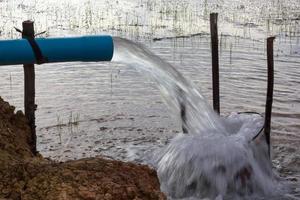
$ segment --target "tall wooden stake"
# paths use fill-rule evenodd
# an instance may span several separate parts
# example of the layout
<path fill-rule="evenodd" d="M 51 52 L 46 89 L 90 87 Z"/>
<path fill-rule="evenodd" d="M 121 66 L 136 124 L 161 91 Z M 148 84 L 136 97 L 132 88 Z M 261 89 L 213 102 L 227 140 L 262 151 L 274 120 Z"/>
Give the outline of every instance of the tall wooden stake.
<path fill-rule="evenodd" d="M 264 129 L 266 141 L 268 145 L 269 154 L 270 156 L 270 141 L 271 123 L 272 105 L 273 101 L 273 97 L 274 79 L 274 67 L 273 48 L 273 44 L 275 37 L 270 37 L 268 38 L 267 39 L 267 63 L 268 67 L 267 94 L 266 100 L 265 115 L 265 125 Z"/>
<path fill-rule="evenodd" d="M 212 76 L 213 96 L 213 106 L 214 110 L 218 113 L 220 113 L 220 105 L 219 86 L 219 64 L 218 45 L 218 27 L 217 23 L 218 19 L 218 13 L 211 13 L 210 16 L 210 22 L 211 42 L 212 62 Z"/>
<path fill-rule="evenodd" d="M 35 102 L 35 75 L 34 64 L 25 64 L 23 65 L 24 71 L 24 103 L 25 115 L 29 123 L 29 125 L 31 129 L 31 149 L 34 154 L 38 153 L 37 152 L 36 145 L 36 135 L 35 114 L 36 107 Z M 32 39 L 35 37 L 34 32 L 34 25 L 32 21 L 24 21 L 22 24 L 23 29 L 22 34 L 22 38 L 28 38 Z"/>

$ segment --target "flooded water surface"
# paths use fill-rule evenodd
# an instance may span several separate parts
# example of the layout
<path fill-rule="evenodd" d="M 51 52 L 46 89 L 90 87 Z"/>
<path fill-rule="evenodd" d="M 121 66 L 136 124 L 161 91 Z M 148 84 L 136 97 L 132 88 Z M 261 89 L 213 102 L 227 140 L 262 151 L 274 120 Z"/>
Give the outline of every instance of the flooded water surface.
<path fill-rule="evenodd" d="M 221 113 L 224 117 L 233 112 L 253 111 L 264 114 L 267 79 L 266 54 L 266 36 L 276 35 L 274 54 L 275 58 L 275 78 L 272 123 L 272 149 L 273 167 L 276 172 L 294 185 L 291 193 L 281 198 L 294 199 L 300 198 L 300 97 L 300 0 L 278 1 L 204 1 L 131 0 L 123 1 L 65 1 L 59 4 L 55 1 L 38 1 L 2 0 L 0 4 L 0 39 L 17 38 L 21 36 L 14 30 L 14 26 L 20 27 L 23 20 L 34 19 L 37 32 L 46 31 L 45 37 L 93 34 L 109 34 L 130 39 L 146 47 L 153 53 L 174 66 L 180 73 L 178 79 L 182 76 L 198 90 L 207 105 L 211 105 L 211 62 L 209 28 L 209 12 L 219 12 L 220 76 Z M 182 132 L 180 114 L 178 108 L 170 109 L 165 102 L 171 105 L 178 101 L 172 94 L 172 88 L 164 88 L 166 98 L 162 98 L 157 82 L 150 77 L 154 69 L 141 70 L 138 66 L 132 67 L 128 64 L 135 63 L 137 57 L 122 57 L 122 62 L 85 63 L 79 62 L 36 65 L 36 85 L 38 150 L 45 156 L 58 160 L 64 160 L 101 155 L 118 159 L 140 162 L 150 164 L 152 160 L 150 153 L 169 144 L 171 139 Z M 23 109 L 23 66 L 0 66 L 0 95 L 19 109 Z M 204 124 L 192 122 L 196 131 L 209 126 L 209 117 L 205 111 L 212 108 L 204 108 L 198 112 Z M 203 104 L 197 102 L 197 109 Z M 158 70 L 156 75 L 163 75 Z"/>

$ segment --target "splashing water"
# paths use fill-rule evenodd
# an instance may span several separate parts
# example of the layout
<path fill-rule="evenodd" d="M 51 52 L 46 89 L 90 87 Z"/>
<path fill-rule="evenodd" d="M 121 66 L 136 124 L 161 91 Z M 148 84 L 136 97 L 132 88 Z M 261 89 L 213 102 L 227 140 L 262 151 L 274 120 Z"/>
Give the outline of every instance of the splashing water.
<path fill-rule="evenodd" d="M 180 134 L 173 138 L 171 142 L 165 147 L 156 151 L 150 163 L 157 169 L 162 191 L 166 193 L 168 197 L 177 199 L 188 198 L 236 199 L 249 197 L 251 199 L 257 196 L 275 196 L 283 192 L 284 185 L 272 171 L 272 166 L 268 154 L 268 148 L 263 137 L 254 138 L 263 125 L 262 118 L 256 115 L 237 114 L 233 114 L 225 118 L 221 118 L 213 111 L 199 91 L 188 81 L 171 65 L 165 62 L 157 56 L 141 46 L 130 41 L 115 37 L 114 42 L 115 49 L 113 61 L 129 65 L 142 73 L 147 73 L 158 85 L 162 95 L 172 111 L 179 116 L 181 106 L 184 105 L 186 112 L 186 118 L 183 122 L 183 127 L 186 127 L 189 134 Z"/>

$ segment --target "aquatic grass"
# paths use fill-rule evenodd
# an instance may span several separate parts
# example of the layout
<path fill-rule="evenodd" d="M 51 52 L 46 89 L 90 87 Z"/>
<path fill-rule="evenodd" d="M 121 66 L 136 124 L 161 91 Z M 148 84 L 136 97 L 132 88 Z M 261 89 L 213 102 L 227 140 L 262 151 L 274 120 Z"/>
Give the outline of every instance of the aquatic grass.
<path fill-rule="evenodd" d="M 80 113 L 73 114 L 73 111 L 71 111 L 68 117 L 67 122 L 65 124 L 63 118 L 59 115 L 57 113 L 56 117 L 57 123 L 55 127 L 56 127 L 58 133 L 59 139 L 59 144 L 61 145 L 60 150 L 60 151 L 58 154 L 58 160 L 64 159 L 63 158 L 64 151 L 68 148 L 68 147 L 70 143 L 74 137 L 76 133 L 79 133 L 79 127 L 80 117 Z M 66 132 L 65 130 L 67 129 L 68 131 Z M 75 131 L 74 129 L 75 127 Z"/>
<path fill-rule="evenodd" d="M 242 32 L 236 34 L 246 37 L 257 37 L 251 33 L 257 28 L 250 25 L 254 24 L 265 29 L 268 34 L 276 34 L 283 31 L 290 36 L 294 35 L 299 32 L 298 23 L 300 5 L 295 5 L 294 0 L 290 0 L 284 4 L 282 0 L 275 2 L 270 0 L 261 4 L 263 5 L 257 5 L 257 1 L 249 2 L 236 1 L 236 2 L 229 1 L 223 2 L 216 0 L 208 2 L 207 0 L 196 1 L 192 0 L 178 1 L 180 0 L 163 0 L 125 1 L 104 1 L 98 2 L 93 0 L 77 1 L 64 1 L 59 4 L 53 2 L 35 1 L 31 0 L 26 2 L 19 0 L 13 2 L 9 1 L 4 1 L 0 2 L 1 16 L 0 23 L 0 27 L 6 27 L 0 29 L 3 37 L 15 38 L 19 36 L 14 30 L 10 31 L 10 27 L 17 26 L 24 20 L 29 18 L 35 21 L 38 29 L 44 30 L 48 29 L 49 35 L 56 35 L 60 32 L 67 32 L 71 31 L 75 34 L 93 34 L 101 32 L 124 37 L 136 39 L 143 38 L 151 38 L 164 35 L 175 36 L 185 35 L 208 31 L 208 26 L 207 21 L 209 12 L 219 12 L 220 20 L 224 27 L 228 23 L 235 29 L 239 30 L 239 25 L 242 25 Z M 235 31 L 226 31 L 227 33 Z"/>
<path fill-rule="evenodd" d="M 62 128 L 64 124 L 63 123 L 63 119 L 61 119 L 61 118 L 57 113 L 56 118 L 56 123 L 57 123 L 56 127 L 59 137 L 59 144 L 63 145 L 62 144 Z"/>
<path fill-rule="evenodd" d="M 65 134 L 66 138 L 67 136 L 67 142 L 65 143 L 69 143 L 71 140 L 74 134 L 75 133 L 79 132 L 80 114 L 81 113 L 77 113 L 74 115 L 72 111 L 71 111 L 67 119 L 67 123 L 64 123 L 64 120 L 62 116 L 58 114 L 56 114 L 56 125 L 52 127 L 56 127 L 59 138 L 59 144 L 63 145 L 63 136 L 64 128 L 68 128 L 68 134 Z M 74 129 L 75 127 L 75 131 L 74 133 Z"/>

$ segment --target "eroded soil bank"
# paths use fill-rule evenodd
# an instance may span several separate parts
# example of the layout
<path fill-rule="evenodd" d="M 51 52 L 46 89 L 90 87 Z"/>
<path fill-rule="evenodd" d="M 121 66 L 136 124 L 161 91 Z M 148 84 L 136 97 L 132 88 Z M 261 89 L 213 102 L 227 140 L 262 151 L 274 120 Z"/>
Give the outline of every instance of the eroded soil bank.
<path fill-rule="evenodd" d="M 146 166 L 100 158 L 91 158 L 65 162 L 66 163 L 60 163 L 45 159 L 41 156 L 34 156 L 30 150 L 30 129 L 26 124 L 26 120 L 22 112 L 18 112 L 14 113 L 15 108 L 11 106 L 0 97 L 0 199 L 92 199 L 120 199 L 141 199 L 145 200 L 150 199 L 167 199 L 160 191 L 158 178 L 155 171 Z"/>

